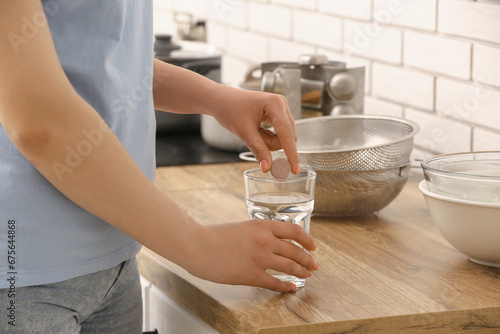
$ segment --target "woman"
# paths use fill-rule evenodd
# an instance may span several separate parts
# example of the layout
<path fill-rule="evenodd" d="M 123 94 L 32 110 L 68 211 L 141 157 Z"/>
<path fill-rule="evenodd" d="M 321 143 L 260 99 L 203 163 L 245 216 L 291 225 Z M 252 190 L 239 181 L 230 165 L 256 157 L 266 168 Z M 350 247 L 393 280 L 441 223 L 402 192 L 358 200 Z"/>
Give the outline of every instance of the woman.
<path fill-rule="evenodd" d="M 308 250 L 315 250 L 314 240 L 307 233 L 292 224 L 258 220 L 209 226 L 199 225 L 153 185 L 154 170 L 155 109 L 180 113 L 202 113 L 214 116 L 221 124 L 240 137 L 256 156 L 263 171 L 268 171 L 272 161 L 270 151 L 283 148 L 296 174 L 299 170 L 294 123 L 283 96 L 240 90 L 218 84 L 196 74 L 153 59 L 152 1 L 118 0 L 97 1 L 83 0 L 32 0 L 20 1 L 0 0 L 0 180 L 0 252 L 5 255 L 0 260 L 0 303 L 2 310 L 0 332 L 81 333 L 140 333 L 142 317 L 140 287 L 135 257 L 142 244 L 183 267 L 194 275 L 214 282 L 258 286 L 281 292 L 295 290 L 293 284 L 280 281 L 265 273 L 265 269 L 271 268 L 305 278 L 318 268 L 312 257 L 284 239 L 294 239 Z M 263 130 L 259 125 L 265 120 L 271 122 L 277 134 Z"/>

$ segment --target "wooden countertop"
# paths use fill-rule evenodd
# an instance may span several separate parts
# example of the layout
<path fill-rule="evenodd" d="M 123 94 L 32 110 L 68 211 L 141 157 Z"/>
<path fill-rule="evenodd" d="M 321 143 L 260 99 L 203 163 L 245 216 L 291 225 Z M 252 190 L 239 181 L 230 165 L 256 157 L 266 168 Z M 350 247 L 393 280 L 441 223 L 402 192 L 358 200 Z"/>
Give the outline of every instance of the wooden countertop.
<path fill-rule="evenodd" d="M 147 249 L 143 249 L 138 256 L 141 274 L 175 300 L 221 333 L 422 333 L 500 333 L 500 269 L 474 264 L 448 244 L 432 221 L 423 197 L 416 186 L 423 176 L 414 174 L 398 197 L 378 214 L 359 218 L 334 218 L 312 217 L 311 232 L 316 241 L 317 249 L 313 254 L 320 267 L 306 283 L 305 287 L 291 293 L 281 294 L 258 288 L 217 284 L 193 277 L 184 270 Z M 233 222 L 247 219 L 244 200 L 243 170 L 258 166 L 254 163 L 241 163 L 157 168 L 157 185 L 202 224 Z"/>

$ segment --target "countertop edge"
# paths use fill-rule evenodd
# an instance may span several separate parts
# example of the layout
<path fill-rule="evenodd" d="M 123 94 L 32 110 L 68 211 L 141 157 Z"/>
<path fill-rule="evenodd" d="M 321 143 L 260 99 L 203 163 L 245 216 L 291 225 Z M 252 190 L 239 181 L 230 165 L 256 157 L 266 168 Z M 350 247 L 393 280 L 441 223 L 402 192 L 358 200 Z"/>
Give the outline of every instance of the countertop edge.
<path fill-rule="evenodd" d="M 262 329 L 257 332 L 260 334 L 289 334 L 292 329 L 301 334 L 362 334 L 367 333 L 376 334 L 397 333 L 401 334 L 424 333 L 453 334 L 457 333 L 480 334 L 494 334 L 500 332 L 500 308 L 496 307 L 491 307 L 487 308 L 443 311 L 438 313 L 426 313 L 373 318 L 346 320 L 331 322 L 308 324 L 303 324 L 291 326 L 282 326 Z"/>

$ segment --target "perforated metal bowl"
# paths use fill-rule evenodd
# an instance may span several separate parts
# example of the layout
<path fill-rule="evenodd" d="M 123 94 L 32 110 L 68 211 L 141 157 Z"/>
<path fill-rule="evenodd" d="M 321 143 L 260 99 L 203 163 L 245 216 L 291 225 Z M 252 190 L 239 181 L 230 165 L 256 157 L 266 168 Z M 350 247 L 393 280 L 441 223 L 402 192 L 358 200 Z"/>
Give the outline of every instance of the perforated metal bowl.
<path fill-rule="evenodd" d="M 377 212 L 391 202 L 400 192 L 408 178 L 410 167 L 410 155 L 413 148 L 413 138 L 420 128 L 416 123 L 403 119 L 394 117 L 359 115 L 350 115 L 346 116 L 329 116 L 298 120 L 296 124 L 298 137 L 297 146 L 300 164 L 317 172 L 314 214 L 340 217 L 364 215 Z M 284 156 L 283 151 L 274 156 Z"/>
<path fill-rule="evenodd" d="M 376 213 L 389 204 L 396 198 L 404 186 L 408 178 L 411 167 L 409 163 L 406 166 L 392 168 L 361 171 L 330 171 L 316 170 L 317 175 L 315 196 L 314 215 L 341 217 L 358 216 Z"/>
<path fill-rule="evenodd" d="M 297 120 L 296 125 L 298 137 L 297 146 L 300 162 L 305 166 L 312 167 L 323 170 L 365 170 L 384 169 L 390 167 L 400 167 L 408 162 L 413 146 L 413 138 L 420 128 L 413 122 L 404 119 L 393 117 L 361 115 L 351 115 L 349 116 L 329 116 Z"/>

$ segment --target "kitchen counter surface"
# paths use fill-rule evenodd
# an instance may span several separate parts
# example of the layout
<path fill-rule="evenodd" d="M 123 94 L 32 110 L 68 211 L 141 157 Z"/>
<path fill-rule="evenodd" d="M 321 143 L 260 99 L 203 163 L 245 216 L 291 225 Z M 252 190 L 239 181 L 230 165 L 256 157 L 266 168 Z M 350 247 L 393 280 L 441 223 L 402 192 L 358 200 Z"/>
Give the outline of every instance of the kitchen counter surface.
<path fill-rule="evenodd" d="M 144 248 L 138 256 L 141 274 L 170 297 L 221 333 L 305 333 L 500 333 L 500 269 L 482 266 L 472 263 L 447 243 L 431 220 L 422 194 L 418 191 L 417 184 L 424 177 L 417 174 L 411 176 L 400 195 L 388 206 L 375 215 L 353 218 L 336 218 L 312 217 L 311 232 L 316 241 L 317 249 L 313 254 L 320 267 L 306 282 L 306 286 L 291 293 L 281 294 L 254 287 L 221 285 L 194 277 L 181 268 Z M 205 224 L 233 222 L 247 219 L 244 198 L 243 171 L 258 166 L 254 163 L 241 163 L 157 168 L 157 185 L 199 222 Z"/>

